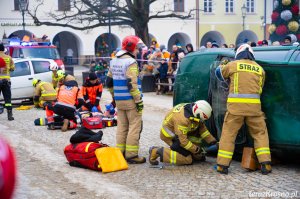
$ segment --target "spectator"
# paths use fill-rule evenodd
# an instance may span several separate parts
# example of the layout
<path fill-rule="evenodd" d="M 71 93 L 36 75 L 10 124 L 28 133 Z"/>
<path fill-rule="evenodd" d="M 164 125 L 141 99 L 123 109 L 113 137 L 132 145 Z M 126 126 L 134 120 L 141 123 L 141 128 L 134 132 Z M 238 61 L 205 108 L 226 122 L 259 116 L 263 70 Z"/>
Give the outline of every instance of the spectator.
<path fill-rule="evenodd" d="M 90 64 L 89 72 L 92 73 L 96 71 L 95 69 L 96 67 L 96 63 L 93 59 Z"/>
<path fill-rule="evenodd" d="M 228 48 L 228 46 L 225 42 L 224 44 L 222 44 L 221 48 Z"/>
<path fill-rule="evenodd" d="M 206 48 L 212 48 L 212 42 L 208 41 L 206 44 Z"/>
<path fill-rule="evenodd" d="M 68 48 L 66 52 L 67 56 L 67 64 L 71 65 L 72 63 L 73 53 L 74 53 L 72 49 L 70 48 Z"/>
<path fill-rule="evenodd" d="M 257 43 L 258 46 L 262 46 L 262 40 L 259 40 Z"/>
<path fill-rule="evenodd" d="M 170 57 L 170 52 L 168 52 L 165 46 L 166 45 L 160 45 L 160 49 L 163 54 L 163 58 L 167 60 L 165 61 L 169 61 Z"/>
<path fill-rule="evenodd" d="M 219 48 L 219 45 L 215 42 L 212 43 L 212 48 Z"/>
<path fill-rule="evenodd" d="M 185 54 L 188 54 L 192 52 L 194 52 L 194 50 L 192 44 L 190 44 L 190 43 L 186 45 L 186 46 L 187 53 Z"/>
<path fill-rule="evenodd" d="M 282 45 L 291 45 L 291 40 L 292 40 L 290 36 L 286 36 L 284 40 L 284 44 Z"/>
<path fill-rule="evenodd" d="M 256 47 L 257 46 L 256 42 L 251 42 L 250 46 L 252 47 Z"/>
<path fill-rule="evenodd" d="M 279 41 L 275 41 L 271 44 L 274 46 L 280 46 L 280 42 Z"/>
<path fill-rule="evenodd" d="M 230 44 L 229 47 L 230 48 L 235 48 L 235 45 L 234 44 Z"/>
<path fill-rule="evenodd" d="M 268 46 L 268 41 L 267 40 L 263 40 L 262 42 L 262 46 Z"/>
<path fill-rule="evenodd" d="M 154 46 L 154 48 L 159 48 L 160 46 L 155 38 L 152 38 L 151 42 L 151 46 Z"/>

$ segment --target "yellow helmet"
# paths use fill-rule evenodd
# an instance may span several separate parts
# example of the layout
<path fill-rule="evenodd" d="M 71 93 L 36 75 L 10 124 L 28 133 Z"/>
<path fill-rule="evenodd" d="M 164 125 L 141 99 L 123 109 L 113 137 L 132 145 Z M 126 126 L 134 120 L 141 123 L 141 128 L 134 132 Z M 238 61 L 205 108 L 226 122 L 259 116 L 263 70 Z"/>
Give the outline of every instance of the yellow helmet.
<path fill-rule="evenodd" d="M 41 81 L 40 79 L 34 79 L 32 80 L 32 84 L 35 88 L 37 84 L 37 83 Z"/>
<path fill-rule="evenodd" d="M 62 70 L 58 70 L 57 72 L 57 76 L 58 80 L 61 80 L 65 75 L 65 74 Z"/>

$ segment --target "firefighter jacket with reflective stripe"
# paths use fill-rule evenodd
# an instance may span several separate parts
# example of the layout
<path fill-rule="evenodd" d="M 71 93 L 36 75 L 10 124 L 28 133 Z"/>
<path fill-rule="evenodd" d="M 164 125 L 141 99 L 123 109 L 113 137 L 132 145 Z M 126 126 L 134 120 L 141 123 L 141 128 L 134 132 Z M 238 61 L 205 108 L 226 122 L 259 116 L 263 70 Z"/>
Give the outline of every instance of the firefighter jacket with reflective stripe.
<path fill-rule="evenodd" d="M 57 88 L 58 84 L 59 81 L 58 76 L 53 73 L 52 74 L 52 84 L 54 88 Z"/>
<path fill-rule="evenodd" d="M 48 101 L 52 101 L 56 100 L 57 93 L 55 89 L 53 87 L 51 83 L 47 82 L 40 82 L 35 86 L 34 96 L 36 96 L 40 97 L 40 100 Z"/>
<path fill-rule="evenodd" d="M 14 71 L 15 70 L 15 66 L 13 61 L 11 57 L 8 55 L 6 55 L 2 50 L 0 53 L 0 58 L 1 56 L 4 60 L 6 64 L 6 67 L 2 68 L 0 68 L 0 79 L 6 79 L 10 80 L 10 71 Z"/>
<path fill-rule="evenodd" d="M 63 77 L 65 78 L 63 78 L 59 81 L 57 86 L 58 88 L 66 82 L 70 81 L 74 81 L 72 80 L 76 81 L 75 77 L 69 74 L 67 74 Z"/>
<path fill-rule="evenodd" d="M 79 88 L 76 86 L 69 86 L 63 85 L 59 88 L 57 96 L 57 103 L 55 104 L 58 104 L 69 107 L 75 109 L 76 109 L 75 105 L 79 99 L 83 99 L 81 92 L 79 92 Z"/>
<path fill-rule="evenodd" d="M 85 103 L 89 103 L 89 102 L 93 105 L 98 106 L 100 101 L 103 89 L 103 87 L 102 85 L 98 80 L 96 84 L 92 84 L 87 80 L 85 84 L 83 85 L 81 89 L 82 95 L 84 99 Z"/>
<path fill-rule="evenodd" d="M 261 104 L 260 97 L 264 83 L 265 77 L 265 72 L 261 66 L 254 61 L 243 59 L 229 62 L 229 63 L 225 65 L 221 66 L 221 72 L 224 79 L 230 79 L 230 84 L 229 93 L 227 101 L 227 109 L 231 114 L 235 115 L 254 116 L 258 116 L 264 114 L 261 110 Z"/>
<path fill-rule="evenodd" d="M 204 124 L 197 118 L 186 118 L 184 111 L 184 106 L 190 104 L 180 104 L 175 106 L 172 110 L 168 112 L 163 122 L 161 132 L 164 137 L 171 140 L 177 135 L 179 139 L 181 146 L 182 147 L 191 152 L 194 153 L 201 142 L 202 139 L 209 143 L 215 140 L 211 135 Z"/>
<path fill-rule="evenodd" d="M 108 74 L 108 76 L 112 78 L 113 80 L 113 94 L 114 98 L 116 101 L 127 100 L 131 100 L 133 99 L 136 103 L 141 101 L 142 96 L 141 91 L 141 82 L 139 78 L 139 73 L 138 66 L 136 60 L 126 54 L 122 56 L 117 58 L 113 59 L 110 64 L 110 68 Z"/>

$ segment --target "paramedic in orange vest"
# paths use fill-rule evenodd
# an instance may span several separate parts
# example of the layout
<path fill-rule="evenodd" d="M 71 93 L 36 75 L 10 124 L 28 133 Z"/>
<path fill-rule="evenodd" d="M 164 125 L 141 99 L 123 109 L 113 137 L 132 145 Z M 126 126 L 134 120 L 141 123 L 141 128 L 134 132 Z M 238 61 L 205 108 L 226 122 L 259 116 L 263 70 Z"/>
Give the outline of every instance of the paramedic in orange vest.
<path fill-rule="evenodd" d="M 103 87 L 99 80 L 98 81 L 97 75 L 93 72 L 91 73 L 89 73 L 89 77 L 88 78 L 85 82 L 81 89 L 84 101 L 84 104 L 81 109 L 84 111 L 88 110 L 90 112 L 95 105 L 100 113 L 101 112 L 100 101 L 102 93 Z"/>
<path fill-rule="evenodd" d="M 142 128 L 142 117 L 143 103 L 141 89 L 141 82 L 139 78 L 139 74 L 138 65 L 135 59 L 139 48 L 144 43 L 136 36 L 126 36 L 122 42 L 122 49 L 116 54 L 116 58 L 112 59 L 110 63 L 110 68 L 107 76 L 106 84 L 112 95 L 115 101 L 118 112 L 118 118 L 117 116 L 118 123 L 117 127 L 116 142 L 117 147 L 121 149 L 128 163 L 138 164 L 147 162 L 145 158 L 138 155 L 139 149 L 139 141 Z"/>
<path fill-rule="evenodd" d="M 39 107 L 42 108 L 44 107 L 44 103 L 47 102 L 51 103 L 55 101 L 56 99 L 56 95 L 57 95 L 56 91 L 53 87 L 51 83 L 47 82 L 43 82 L 39 79 L 33 79 L 32 83 L 35 88 L 34 93 L 34 103 L 35 107 Z"/>
<path fill-rule="evenodd" d="M 247 44 L 243 44 L 237 49 L 235 57 L 236 60 L 228 63 L 228 64 L 219 66 L 216 70 L 216 75 L 219 80 L 224 81 L 224 79 L 230 79 L 229 92 L 227 103 L 227 111 L 224 120 L 222 132 L 219 147 L 217 161 L 217 171 L 223 174 L 228 174 L 228 168 L 232 159 L 235 145 L 235 140 L 239 130 L 244 123 L 246 123 L 250 134 L 253 138 L 256 155 L 261 166 L 261 170 L 262 174 L 267 174 L 271 172 L 271 157 L 270 153 L 268 133 L 265 121 L 265 117 L 264 113 L 261 109 L 261 102 L 260 98 L 265 80 L 265 72 L 262 67 L 255 62 L 252 48 Z"/>
<path fill-rule="evenodd" d="M 0 93 L 2 92 L 5 103 L 4 106 L 6 107 L 7 111 L 8 120 L 10 121 L 15 119 L 14 118 L 12 113 L 11 94 L 11 87 L 10 76 L 10 72 L 15 70 L 15 66 L 13 61 L 11 57 L 10 56 L 5 54 L 4 51 L 5 48 L 3 44 L 1 42 L 0 47 L 0 57 L 1 61 L 0 70 Z"/>
<path fill-rule="evenodd" d="M 63 122 L 62 131 L 67 131 L 69 125 L 76 125 L 76 118 L 75 116 L 76 108 L 81 106 L 83 103 L 83 98 L 79 89 L 78 86 L 77 82 L 73 80 L 64 83 L 58 90 L 57 97 L 57 101 L 54 106 L 53 109 L 54 113 L 58 115 L 63 116 L 64 120 Z M 48 123 L 54 123 L 54 119 L 49 122 L 49 117 L 47 117 L 48 121 Z M 51 125 L 49 125 L 50 130 L 51 129 Z"/>

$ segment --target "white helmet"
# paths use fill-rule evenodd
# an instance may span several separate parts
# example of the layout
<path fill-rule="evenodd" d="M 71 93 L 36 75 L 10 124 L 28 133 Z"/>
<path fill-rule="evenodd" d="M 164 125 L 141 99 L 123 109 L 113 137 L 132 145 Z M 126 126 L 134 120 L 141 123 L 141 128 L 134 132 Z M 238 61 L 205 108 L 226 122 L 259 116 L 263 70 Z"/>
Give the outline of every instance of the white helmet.
<path fill-rule="evenodd" d="M 49 68 L 51 71 L 56 70 L 60 69 L 59 68 L 56 62 L 51 62 Z"/>
<path fill-rule="evenodd" d="M 201 121 L 204 121 L 209 119 L 211 115 L 212 109 L 210 105 L 207 101 L 203 100 L 200 100 L 195 102 L 192 108 L 192 110 L 194 117 L 200 118 Z"/>
<path fill-rule="evenodd" d="M 254 54 L 254 52 L 252 48 L 249 44 L 242 44 L 236 51 L 235 58 L 236 58 L 238 54 L 246 50 L 247 48 L 248 50 L 248 51 L 252 53 L 253 56 Z"/>

